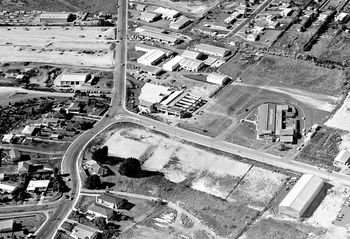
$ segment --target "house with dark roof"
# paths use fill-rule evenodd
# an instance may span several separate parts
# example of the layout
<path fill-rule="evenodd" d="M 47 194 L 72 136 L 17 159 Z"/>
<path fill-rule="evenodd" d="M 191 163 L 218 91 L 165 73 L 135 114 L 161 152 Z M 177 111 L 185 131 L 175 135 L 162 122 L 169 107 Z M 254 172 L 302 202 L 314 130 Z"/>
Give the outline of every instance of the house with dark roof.
<path fill-rule="evenodd" d="M 113 194 L 108 193 L 104 193 L 100 195 L 96 198 L 97 203 L 99 203 L 112 209 L 117 209 L 119 208 L 127 202 L 127 200 L 113 195 Z"/>

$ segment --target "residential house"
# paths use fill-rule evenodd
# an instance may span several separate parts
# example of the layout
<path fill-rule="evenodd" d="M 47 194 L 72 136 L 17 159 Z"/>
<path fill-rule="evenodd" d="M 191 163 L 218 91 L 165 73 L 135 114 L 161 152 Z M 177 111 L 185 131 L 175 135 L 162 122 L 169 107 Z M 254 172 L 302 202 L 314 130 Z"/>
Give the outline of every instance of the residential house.
<path fill-rule="evenodd" d="M 121 207 L 126 201 L 125 199 L 115 196 L 109 193 L 104 193 L 100 195 L 96 198 L 97 203 L 99 203 L 108 207 L 112 209 L 117 209 Z"/>
<path fill-rule="evenodd" d="M 93 220 L 97 217 L 102 217 L 106 219 L 106 221 L 110 220 L 113 216 L 114 211 L 111 209 L 105 206 L 99 205 L 101 204 L 94 203 L 87 208 L 86 216 L 89 220 Z"/>
<path fill-rule="evenodd" d="M 13 231 L 14 219 L 9 219 L 11 220 L 1 220 L 0 223 L 0 233 L 6 233 L 11 232 Z"/>
<path fill-rule="evenodd" d="M 79 224 L 73 228 L 73 232 L 69 235 L 72 237 L 76 239 L 91 239 L 95 238 L 95 237 L 98 233 L 102 233 L 102 231 L 97 230 L 88 226 L 81 224 Z"/>
<path fill-rule="evenodd" d="M 11 161 L 14 162 L 19 161 L 21 157 L 21 154 L 19 150 L 17 149 L 10 149 L 9 152 L 9 156 Z"/>
<path fill-rule="evenodd" d="M 50 180 L 31 180 L 28 185 L 27 188 L 27 192 L 31 193 L 38 192 L 46 192 L 47 189 L 50 182 Z"/>

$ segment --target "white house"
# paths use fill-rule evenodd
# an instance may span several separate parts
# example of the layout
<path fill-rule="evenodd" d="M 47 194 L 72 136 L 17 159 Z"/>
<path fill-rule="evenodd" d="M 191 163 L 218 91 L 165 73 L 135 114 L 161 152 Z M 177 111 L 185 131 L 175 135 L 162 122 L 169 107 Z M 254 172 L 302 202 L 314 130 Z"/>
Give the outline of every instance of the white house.
<path fill-rule="evenodd" d="M 96 198 L 97 203 L 99 203 L 112 209 L 117 209 L 123 205 L 126 201 L 125 199 L 115 196 L 109 193 L 104 193 L 100 195 Z"/>
<path fill-rule="evenodd" d="M 28 185 L 27 188 L 27 192 L 33 193 L 37 190 L 39 192 L 46 192 L 48 186 L 50 182 L 50 180 L 31 180 Z"/>
<path fill-rule="evenodd" d="M 333 162 L 335 166 L 337 166 L 341 167 L 348 166 L 350 157 L 350 152 L 347 150 L 341 150 L 338 154 L 334 160 L 334 162 Z"/>

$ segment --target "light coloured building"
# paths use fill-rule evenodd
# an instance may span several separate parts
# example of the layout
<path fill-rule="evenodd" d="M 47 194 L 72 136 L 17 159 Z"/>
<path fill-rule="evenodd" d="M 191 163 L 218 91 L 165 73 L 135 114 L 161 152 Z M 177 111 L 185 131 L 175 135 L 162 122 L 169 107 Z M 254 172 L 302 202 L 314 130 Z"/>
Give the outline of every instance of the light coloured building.
<path fill-rule="evenodd" d="M 60 86 L 81 86 L 85 84 L 90 78 L 91 80 L 91 75 L 87 73 L 79 73 L 75 74 L 62 74 L 59 83 Z"/>
<path fill-rule="evenodd" d="M 350 157 L 350 152 L 347 150 L 341 150 L 335 158 L 333 163 L 334 163 L 335 166 L 344 167 L 344 166 L 348 166 Z"/>
<path fill-rule="evenodd" d="M 1 220 L 0 223 L 0 233 L 4 233 L 13 232 L 14 219 L 10 219 L 8 220 Z"/>
<path fill-rule="evenodd" d="M 177 20 L 171 22 L 169 27 L 171 28 L 169 29 L 180 30 L 184 28 L 192 23 L 192 20 L 184 16 L 179 17 Z"/>
<path fill-rule="evenodd" d="M 102 231 L 100 231 L 85 225 L 79 223 L 78 225 L 74 227 L 72 233 L 71 232 L 70 236 L 76 239 L 94 239 L 97 234 L 98 233 L 102 233 Z"/>
<path fill-rule="evenodd" d="M 247 40 L 250 41 L 252 41 L 253 42 L 258 40 L 259 36 L 258 34 L 252 33 L 253 34 L 249 34 L 247 37 Z"/>
<path fill-rule="evenodd" d="M 141 33 L 139 32 L 147 31 L 157 33 L 164 33 L 165 31 L 164 29 L 151 26 L 143 25 L 138 27 L 135 30 L 136 33 Z"/>
<path fill-rule="evenodd" d="M 162 18 L 171 20 L 181 15 L 181 13 L 175 10 L 161 7 L 159 7 L 152 11 L 155 13 L 160 14 L 161 14 Z"/>
<path fill-rule="evenodd" d="M 281 16 L 286 17 L 291 15 L 293 11 L 293 9 L 291 8 L 283 8 L 281 12 Z"/>
<path fill-rule="evenodd" d="M 204 67 L 204 62 L 199 60 L 193 59 L 183 58 L 179 63 L 180 67 L 186 70 L 187 71 L 199 71 L 200 69 Z"/>
<path fill-rule="evenodd" d="M 71 13 L 59 12 L 44 12 L 46 13 L 42 13 L 39 17 L 39 21 L 43 23 L 67 23 L 71 15 Z"/>
<path fill-rule="evenodd" d="M 94 218 L 99 217 L 105 218 L 108 222 L 108 220 L 113 212 L 113 210 L 109 208 L 99 205 L 101 204 L 93 203 L 87 209 L 87 213 L 86 211 L 87 217 L 90 220 L 96 219 Z"/>
<path fill-rule="evenodd" d="M 27 191 L 31 193 L 36 192 L 34 191 L 42 192 L 46 192 L 48 186 L 50 182 L 50 180 L 31 180 L 28 185 L 27 187 Z"/>
<path fill-rule="evenodd" d="M 349 16 L 349 14 L 344 12 L 341 12 L 340 14 L 335 17 L 335 21 L 338 22 L 344 22 Z"/>
<path fill-rule="evenodd" d="M 206 54 L 222 57 L 223 57 L 227 56 L 230 52 L 230 50 L 226 48 L 219 47 L 207 44 L 202 43 L 200 44 L 195 46 L 195 50 L 202 52 Z"/>
<path fill-rule="evenodd" d="M 174 54 L 174 52 L 168 49 L 161 48 L 148 45 L 139 43 L 135 45 L 135 50 L 138 51 L 148 52 L 156 50 L 160 50 L 164 52 L 166 55 L 168 57 Z"/>
<path fill-rule="evenodd" d="M 304 174 L 297 182 L 294 186 L 282 201 L 279 205 L 279 212 L 286 215 L 297 218 L 301 218 L 302 216 L 316 197 L 322 189 L 324 184 L 324 180 L 314 175 L 308 174 Z"/>
<path fill-rule="evenodd" d="M 222 85 L 227 82 L 230 78 L 231 77 L 226 76 L 226 75 L 214 73 L 212 73 L 207 76 L 207 80 L 208 82 L 220 85 Z"/>
<path fill-rule="evenodd" d="M 140 20 L 148 22 L 153 22 L 159 19 L 160 19 L 161 15 L 162 14 L 150 12 L 142 12 L 140 16 L 139 17 Z"/>
<path fill-rule="evenodd" d="M 153 50 L 146 53 L 137 59 L 137 61 L 139 64 L 148 65 L 150 65 L 149 66 L 158 64 L 165 56 L 166 58 L 166 53 L 160 50 Z"/>
<path fill-rule="evenodd" d="M 167 62 L 162 65 L 164 66 L 162 66 L 164 70 L 169 71 L 174 71 L 178 69 L 180 65 L 179 62 L 184 58 L 181 56 L 175 56 L 175 57 L 171 59 Z"/>
<path fill-rule="evenodd" d="M 153 113 L 155 109 L 154 108 L 154 104 L 162 102 L 167 97 L 172 94 L 172 92 L 169 87 L 162 86 L 149 83 L 147 83 L 141 88 L 141 92 L 139 96 L 139 103 L 138 107 L 140 112 L 149 113 Z"/>
<path fill-rule="evenodd" d="M 156 33 L 147 31 L 143 31 L 139 33 L 139 36 L 145 39 L 149 39 L 155 41 L 172 45 L 174 45 L 180 42 L 180 38 L 176 36 L 168 34 L 160 33 Z"/>
<path fill-rule="evenodd" d="M 34 136 L 38 134 L 40 130 L 41 129 L 36 126 L 32 125 L 26 125 L 22 131 L 21 134 L 25 136 Z"/>
<path fill-rule="evenodd" d="M 12 162 L 18 161 L 21 157 L 21 154 L 19 150 L 14 148 L 13 148 L 9 150 L 9 156 Z"/>
<path fill-rule="evenodd" d="M 14 134 L 10 133 L 9 134 L 5 134 L 2 139 L 2 142 L 5 143 L 11 143 L 12 138 L 13 140 Z"/>
<path fill-rule="evenodd" d="M 188 50 L 184 50 L 182 54 L 180 55 L 184 58 L 193 59 L 200 59 L 203 55 L 203 53 L 201 52 Z"/>
<path fill-rule="evenodd" d="M 125 199 L 115 196 L 109 193 L 104 193 L 100 195 L 96 198 L 97 203 L 101 203 L 100 204 L 108 207 L 109 208 L 113 209 L 117 209 L 121 207 L 126 201 Z"/>
<path fill-rule="evenodd" d="M 0 183 L 0 192 L 12 193 L 13 191 L 16 187 L 11 185 Z"/>

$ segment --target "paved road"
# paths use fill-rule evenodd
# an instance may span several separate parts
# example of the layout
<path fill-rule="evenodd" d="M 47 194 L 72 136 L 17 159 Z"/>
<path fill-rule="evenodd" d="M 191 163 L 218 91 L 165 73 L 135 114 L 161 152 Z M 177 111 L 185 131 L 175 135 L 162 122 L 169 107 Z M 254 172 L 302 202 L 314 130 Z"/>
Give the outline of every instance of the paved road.
<path fill-rule="evenodd" d="M 17 149 L 24 152 L 38 153 L 42 154 L 53 155 L 62 155 L 66 152 L 64 151 L 50 151 L 50 149 L 46 150 L 42 150 L 35 148 L 34 148 L 31 146 L 26 145 L 10 144 L 2 144 L 1 146 L 0 144 L 0 149 L 10 150 L 13 149 Z"/>

